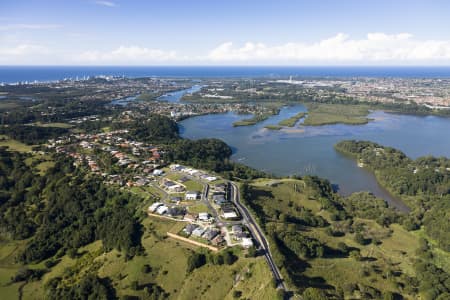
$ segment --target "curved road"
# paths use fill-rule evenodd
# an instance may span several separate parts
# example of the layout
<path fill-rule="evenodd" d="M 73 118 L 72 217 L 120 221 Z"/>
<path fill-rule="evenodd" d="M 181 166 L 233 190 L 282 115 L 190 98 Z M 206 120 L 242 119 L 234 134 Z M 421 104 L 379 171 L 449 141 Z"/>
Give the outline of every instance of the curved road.
<path fill-rule="evenodd" d="M 240 212 L 242 216 L 245 223 L 248 224 L 248 227 L 255 240 L 257 240 L 264 252 L 265 257 L 277 283 L 277 288 L 280 288 L 284 290 L 287 290 L 280 272 L 273 259 L 270 250 L 268 242 L 265 236 L 257 223 L 253 218 L 246 207 L 240 203 L 240 195 L 238 187 L 233 183 L 231 183 L 232 187 L 232 200 Z"/>

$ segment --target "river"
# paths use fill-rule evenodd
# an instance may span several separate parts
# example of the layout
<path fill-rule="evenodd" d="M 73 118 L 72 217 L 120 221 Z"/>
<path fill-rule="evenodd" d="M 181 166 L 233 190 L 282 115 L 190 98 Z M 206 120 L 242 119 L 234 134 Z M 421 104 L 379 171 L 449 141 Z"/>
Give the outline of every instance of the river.
<path fill-rule="evenodd" d="M 162 101 L 175 103 L 180 102 L 180 100 L 185 94 L 192 93 L 199 91 L 203 86 L 201 85 L 194 85 L 191 87 L 186 89 L 182 89 L 161 95 L 155 100 L 160 101 Z M 110 103 L 112 105 L 126 106 L 128 103 L 132 103 L 133 102 L 138 101 L 138 96 L 140 95 L 134 95 L 136 96 L 132 96 L 124 98 L 112 100 Z"/>
<path fill-rule="evenodd" d="M 417 116 L 386 113 L 382 111 L 374 111 L 368 117 L 374 120 L 365 125 L 347 125 L 341 124 L 318 126 L 303 126 L 298 123 L 295 127 L 278 130 L 267 130 L 264 126 L 277 123 L 282 120 L 293 116 L 300 112 L 307 112 L 306 106 L 301 105 L 283 107 L 278 115 L 273 116 L 262 122 L 252 126 L 232 127 L 234 122 L 251 116 L 233 113 L 204 115 L 185 119 L 179 123 L 181 136 L 185 138 L 195 139 L 206 138 L 219 138 L 228 144 L 233 150 L 232 160 L 236 161 L 266 172 L 281 176 L 313 174 L 328 179 L 338 190 L 339 194 L 346 195 L 359 191 L 370 191 L 375 195 L 386 200 L 390 205 L 402 211 L 408 211 L 407 206 L 379 185 L 373 173 L 363 168 L 358 167 L 356 161 L 334 150 L 334 144 L 345 139 L 368 140 L 399 149 L 412 158 L 429 155 L 450 157 L 450 140 L 447 135 L 450 130 L 450 119 L 433 116 Z M 169 93 L 159 96 L 158 101 L 179 102 L 182 96 L 188 93 L 192 93 L 201 89 L 202 85 L 196 85 L 190 88 Z M 135 100 L 135 96 L 122 100 L 122 105 Z"/>
<path fill-rule="evenodd" d="M 190 93 L 194 93 L 200 90 L 203 86 L 201 85 L 193 85 L 191 88 L 185 89 L 180 90 L 165 94 L 159 97 L 158 98 L 159 101 L 165 101 L 175 103 L 175 102 L 179 102 L 182 97 L 186 94 Z"/>
<path fill-rule="evenodd" d="M 341 124 L 320 126 L 307 126 L 297 125 L 296 127 L 277 131 L 268 130 L 263 127 L 269 124 L 276 124 L 280 121 L 307 109 L 302 105 L 297 105 L 282 108 L 279 114 L 253 126 L 233 127 L 232 123 L 247 116 L 230 113 L 200 116 L 187 119 L 180 122 L 181 135 L 186 138 L 194 139 L 205 138 L 220 138 L 233 148 L 232 159 L 258 169 L 271 173 L 284 176 L 296 174 L 314 174 L 328 179 L 338 187 L 338 192 L 343 195 L 347 195 L 357 191 L 369 191 L 385 200 L 391 205 L 403 211 L 408 210 L 405 204 L 393 197 L 377 183 L 375 176 L 368 170 L 358 167 L 355 160 L 339 153 L 332 146 L 340 140 L 349 139 L 368 140 L 399 149 L 412 158 L 428 155 L 441 156 L 450 156 L 450 139 L 445 137 L 450 130 L 450 119 L 432 116 L 418 116 L 391 114 L 380 111 L 373 112 L 368 116 L 374 120 L 364 125 L 345 125 Z"/>

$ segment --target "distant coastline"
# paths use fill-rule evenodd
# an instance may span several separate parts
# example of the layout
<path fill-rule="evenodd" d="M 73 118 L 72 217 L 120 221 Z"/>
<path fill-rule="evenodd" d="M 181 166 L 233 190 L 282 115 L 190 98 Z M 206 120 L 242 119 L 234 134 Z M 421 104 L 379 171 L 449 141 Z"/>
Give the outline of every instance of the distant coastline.
<path fill-rule="evenodd" d="M 226 66 L 0 66 L 0 83 L 32 82 L 36 81 L 41 82 L 81 78 L 89 76 L 98 76 L 102 75 L 109 76 L 142 77 L 189 77 L 193 78 L 222 77 L 261 77 L 284 78 L 291 76 L 309 77 L 313 78 L 322 77 L 379 77 L 428 78 L 450 78 L 450 66 L 437 67 L 433 66 L 356 66 L 334 66 L 330 67 L 320 66 Z"/>

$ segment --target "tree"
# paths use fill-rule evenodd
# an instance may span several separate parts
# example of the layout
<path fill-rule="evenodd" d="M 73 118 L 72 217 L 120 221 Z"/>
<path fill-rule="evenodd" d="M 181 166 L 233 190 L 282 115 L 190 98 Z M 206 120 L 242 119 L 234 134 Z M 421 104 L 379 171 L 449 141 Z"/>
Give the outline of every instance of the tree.
<path fill-rule="evenodd" d="M 277 289 L 277 299 L 279 300 L 283 300 L 287 298 L 286 292 L 285 290 L 280 288 L 281 289 Z"/>
<path fill-rule="evenodd" d="M 361 245 L 367 245 L 368 243 L 368 239 L 365 239 L 363 235 L 362 234 L 358 232 L 359 233 L 356 233 L 354 238 L 355 242 L 356 242 Z"/>
<path fill-rule="evenodd" d="M 247 257 L 256 257 L 257 255 L 257 251 L 255 246 L 253 245 L 247 249 Z"/>
<path fill-rule="evenodd" d="M 241 297 L 242 293 L 242 292 L 238 290 L 234 290 L 232 296 L 233 294 L 233 298 L 237 299 Z"/>
<path fill-rule="evenodd" d="M 230 265 L 232 265 L 237 259 L 237 257 L 230 251 L 225 251 L 223 254 L 225 264 Z"/>
<path fill-rule="evenodd" d="M 144 264 L 141 269 L 141 272 L 145 274 L 150 273 L 152 270 L 151 266 L 147 264 Z"/>
<path fill-rule="evenodd" d="M 200 253 L 194 252 L 193 254 L 188 257 L 187 266 L 187 272 L 189 273 L 193 271 L 194 269 L 199 268 L 205 264 L 206 264 L 206 259 L 205 255 Z"/>

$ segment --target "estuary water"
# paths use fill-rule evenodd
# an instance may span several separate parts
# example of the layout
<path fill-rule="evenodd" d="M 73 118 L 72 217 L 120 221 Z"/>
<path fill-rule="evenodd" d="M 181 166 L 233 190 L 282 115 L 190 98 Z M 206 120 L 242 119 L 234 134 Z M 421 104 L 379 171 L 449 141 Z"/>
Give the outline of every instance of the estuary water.
<path fill-rule="evenodd" d="M 368 140 L 399 149 L 412 158 L 429 155 L 440 156 L 450 156 L 450 119 L 432 116 L 418 116 L 391 114 L 380 111 L 374 111 L 368 116 L 374 120 L 364 125 L 345 125 L 305 126 L 298 124 L 292 128 L 276 131 L 265 129 L 265 125 L 276 124 L 281 120 L 291 117 L 301 111 L 307 111 L 303 105 L 296 105 L 282 108 L 279 114 L 253 126 L 233 127 L 232 123 L 249 116 L 232 113 L 207 115 L 190 118 L 180 122 L 180 129 L 183 137 L 192 139 L 209 138 L 220 138 L 233 148 L 232 160 L 271 173 L 284 176 L 296 174 L 302 175 L 313 174 L 329 179 L 331 183 L 337 185 L 339 193 L 346 195 L 358 191 L 369 191 L 385 200 L 391 205 L 401 210 L 407 210 L 406 205 L 393 197 L 379 185 L 371 172 L 363 168 L 358 167 L 355 160 L 337 152 L 332 146 L 341 140 L 348 139 Z"/>
<path fill-rule="evenodd" d="M 194 93 L 198 91 L 200 91 L 203 86 L 201 85 L 193 85 L 191 88 L 185 89 L 180 90 L 165 94 L 159 97 L 158 98 L 159 101 L 165 101 L 174 103 L 179 102 L 180 102 L 180 99 L 186 94 Z"/>

